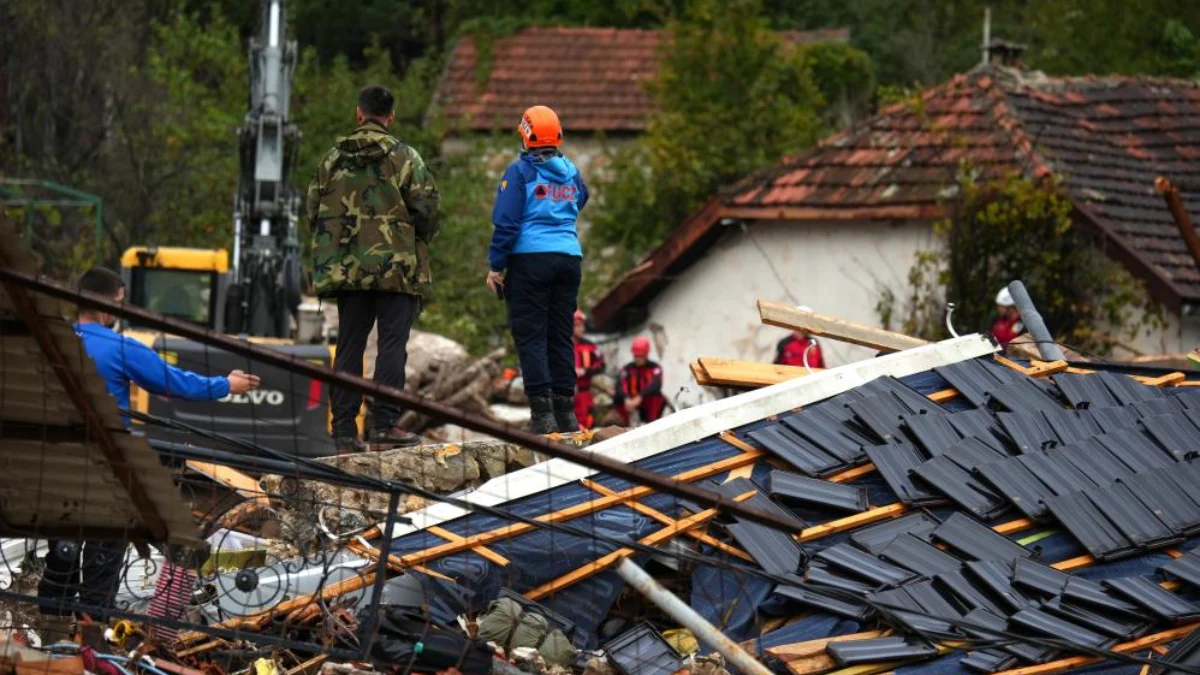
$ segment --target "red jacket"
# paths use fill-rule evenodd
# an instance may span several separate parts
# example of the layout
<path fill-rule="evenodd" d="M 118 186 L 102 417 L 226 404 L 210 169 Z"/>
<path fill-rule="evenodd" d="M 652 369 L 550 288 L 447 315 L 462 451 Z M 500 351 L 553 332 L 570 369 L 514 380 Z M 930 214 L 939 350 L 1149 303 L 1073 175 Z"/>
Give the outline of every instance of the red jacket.
<path fill-rule="evenodd" d="M 790 335 L 777 343 L 775 364 L 804 367 L 804 354 L 811 344 L 811 349 L 808 353 L 808 365 L 812 368 L 825 368 L 821 349 L 816 339 L 811 337 L 800 339 L 794 335 Z"/>
<path fill-rule="evenodd" d="M 577 391 L 586 391 L 591 388 L 593 376 L 603 372 L 606 366 L 603 355 L 596 344 L 583 337 L 575 341 L 574 348 L 575 367 L 584 371 L 584 375 L 577 377 Z"/>
<path fill-rule="evenodd" d="M 658 364 L 652 361 L 648 361 L 645 365 L 640 366 L 633 362 L 626 365 L 621 370 L 617 389 L 614 395 L 614 402 L 621 403 L 627 398 L 641 396 L 644 401 L 652 397 L 662 397 L 662 369 Z"/>
<path fill-rule="evenodd" d="M 992 334 L 1002 347 L 1006 347 L 1011 341 L 1020 335 L 1026 330 L 1019 318 L 1015 319 L 997 318 L 991 329 Z"/>

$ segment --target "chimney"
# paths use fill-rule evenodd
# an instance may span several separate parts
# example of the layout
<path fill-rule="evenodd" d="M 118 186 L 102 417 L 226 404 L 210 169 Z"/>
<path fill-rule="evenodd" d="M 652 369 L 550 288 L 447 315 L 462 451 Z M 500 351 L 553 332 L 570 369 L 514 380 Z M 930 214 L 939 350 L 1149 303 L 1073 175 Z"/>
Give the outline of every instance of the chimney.
<path fill-rule="evenodd" d="M 1027 49 L 1026 45 L 1007 41 L 997 38 L 993 38 L 987 44 L 985 51 L 985 62 L 991 65 L 1023 70 L 1022 56 Z"/>

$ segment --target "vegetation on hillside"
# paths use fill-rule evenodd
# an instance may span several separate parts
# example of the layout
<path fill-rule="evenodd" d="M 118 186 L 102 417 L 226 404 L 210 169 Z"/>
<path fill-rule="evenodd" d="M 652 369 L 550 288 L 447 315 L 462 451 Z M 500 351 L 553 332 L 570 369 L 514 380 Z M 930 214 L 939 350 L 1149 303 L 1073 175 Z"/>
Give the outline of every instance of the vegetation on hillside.
<path fill-rule="evenodd" d="M 353 126 L 353 94 L 366 82 L 381 82 L 398 91 L 398 134 L 426 156 L 445 195 L 445 228 L 434 253 L 438 288 L 422 321 L 480 350 L 502 333 L 502 308 L 482 286 L 491 194 L 500 169 L 468 157 L 440 157 L 441 125 L 426 116 L 431 95 L 450 47 L 464 33 L 491 41 L 528 25 L 559 24 L 667 29 L 674 44 L 663 51 L 662 76 L 649 86 L 660 111 L 637 144 L 615 156 L 610 180 L 596 183 L 591 251 L 610 253 L 589 270 L 589 286 L 596 291 L 652 247 L 725 183 L 766 166 L 873 110 L 883 92 L 914 90 L 969 68 L 979 61 L 983 8 L 992 7 L 994 35 L 1031 45 L 1025 62 L 1052 74 L 1114 72 L 1180 76 L 1200 75 L 1200 16 L 1173 0 L 1146 0 L 1135 5 L 1117 0 L 868 0 L 532 0 L 522 3 L 464 0 L 288 0 L 289 22 L 302 50 L 293 88 L 293 118 L 304 133 L 295 183 L 303 190 L 318 159 L 336 137 Z M 230 204 L 236 178 L 236 131 L 245 113 L 247 87 L 246 40 L 258 30 L 259 3 L 240 0 L 9 0 L 0 4 L 0 22 L 7 30 L 0 52 L 0 175 L 58 181 L 102 196 L 106 239 L 97 253 L 88 235 L 93 212 L 42 208 L 34 215 L 51 272 L 64 277 L 98 257 L 113 266 L 121 250 L 133 244 L 230 246 Z M 790 46 L 778 31 L 845 26 L 851 30 L 851 45 Z M 479 141 L 511 149 L 512 136 Z"/>

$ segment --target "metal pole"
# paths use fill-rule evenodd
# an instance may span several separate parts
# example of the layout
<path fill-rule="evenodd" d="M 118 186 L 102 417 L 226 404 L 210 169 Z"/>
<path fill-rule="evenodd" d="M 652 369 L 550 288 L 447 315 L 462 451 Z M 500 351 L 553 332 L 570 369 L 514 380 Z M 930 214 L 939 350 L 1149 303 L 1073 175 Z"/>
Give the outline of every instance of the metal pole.
<path fill-rule="evenodd" d="M 1056 361 L 1065 360 L 1065 355 L 1054 340 L 1043 319 L 1033 303 L 1022 281 L 1015 279 L 1008 287 L 1025 326 L 1034 340 L 1036 348 L 1043 359 L 1049 361 Z"/>
<path fill-rule="evenodd" d="M 773 675 L 771 671 L 745 651 L 741 646 L 719 631 L 686 603 L 663 587 L 646 572 L 626 557 L 615 569 L 618 575 L 671 617 L 690 630 L 702 642 L 711 646 L 718 652 L 734 667 L 746 675 Z"/>
<path fill-rule="evenodd" d="M 659 473 L 619 461 L 596 452 L 572 447 L 516 427 L 474 414 L 392 387 L 385 386 L 264 347 L 246 340 L 237 339 L 187 322 L 166 318 L 158 313 L 92 293 L 79 291 L 43 277 L 26 274 L 10 267 L 0 266 L 0 280 L 55 298 L 102 310 L 117 317 L 135 321 L 148 328 L 187 338 L 263 364 L 272 365 L 293 373 L 400 405 L 437 419 L 453 423 L 521 446 L 672 495 L 690 500 L 789 533 L 794 532 L 794 524 L 774 513 L 735 502 L 730 498 Z"/>

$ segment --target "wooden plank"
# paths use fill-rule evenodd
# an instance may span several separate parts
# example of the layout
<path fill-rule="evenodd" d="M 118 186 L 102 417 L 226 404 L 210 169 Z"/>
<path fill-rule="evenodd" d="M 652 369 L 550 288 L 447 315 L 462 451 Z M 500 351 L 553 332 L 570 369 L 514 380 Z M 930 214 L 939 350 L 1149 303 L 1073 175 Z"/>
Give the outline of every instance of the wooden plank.
<path fill-rule="evenodd" d="M 826 648 L 830 643 L 880 638 L 885 636 L 887 631 L 881 630 L 875 630 L 832 637 L 815 639 L 799 643 L 787 644 L 769 648 L 764 650 L 767 654 L 785 661 L 790 661 L 820 655 L 826 655 Z"/>
<path fill-rule="evenodd" d="M 1096 664 L 1105 661 L 1104 657 L 1076 656 L 1046 663 L 999 672 L 994 675 L 1054 675 L 1074 669 Z M 1200 622 L 1158 633 L 1116 645 L 1110 650 L 1119 653 L 1128 653 L 1140 651 L 1185 637 L 1200 626 Z"/>
<path fill-rule="evenodd" d="M 693 376 L 698 385 L 705 386 L 717 386 L 711 380 L 698 363 L 691 363 L 689 366 Z"/>
<path fill-rule="evenodd" d="M 829 482 L 838 483 L 843 483 L 852 481 L 874 472 L 877 469 L 873 463 L 868 463 L 863 465 L 842 471 L 831 475 L 826 478 Z"/>
<path fill-rule="evenodd" d="M 1090 555 L 1084 555 L 1054 563 L 1051 567 L 1061 571 L 1069 571 L 1094 564 L 1097 561 Z"/>
<path fill-rule="evenodd" d="M 806 312 L 782 304 L 759 300 L 758 305 L 761 320 L 765 324 L 795 330 L 802 330 L 810 334 L 883 351 L 896 351 L 928 345 L 927 341 L 905 335 L 812 312 Z"/>
<path fill-rule="evenodd" d="M 993 527 L 993 530 L 1002 535 L 1006 535 L 1032 528 L 1035 524 L 1031 519 L 1022 518 L 1006 522 Z"/>
<path fill-rule="evenodd" d="M 795 537 L 802 543 L 815 540 L 820 538 L 900 516 L 908 512 L 908 508 L 900 503 L 880 507 L 805 529 Z"/>
<path fill-rule="evenodd" d="M 525 597 L 535 601 L 562 589 L 601 573 L 622 560 L 637 553 L 634 549 L 625 547 L 619 549 L 525 593 Z M 646 546 L 655 546 L 693 528 L 706 523 L 718 514 L 718 510 L 710 508 L 688 517 L 638 540 L 639 544 Z M 752 490 L 733 498 L 738 503 L 755 495 L 758 491 Z"/>
<path fill-rule="evenodd" d="M 1010 359 L 1001 355 L 995 355 L 994 358 L 1000 364 L 1010 368 L 1030 377 L 1044 377 L 1063 372 L 1069 372 L 1071 369 L 1066 361 L 1058 361 L 1050 362 L 1035 360 L 1031 360 L 1031 367 L 1026 367 L 1021 365 Z"/>
<path fill-rule="evenodd" d="M 950 388 L 931 393 L 927 396 L 931 401 L 939 404 L 956 398 L 960 396 L 960 392 L 956 389 Z"/>
<path fill-rule="evenodd" d="M 502 567 L 508 566 L 511 562 L 505 557 L 485 546 L 474 546 L 471 550 L 486 559 Z M 459 542 L 466 538 L 438 526 L 431 526 L 425 530 L 450 542 Z"/>
<path fill-rule="evenodd" d="M 687 535 L 701 542 L 747 561 L 753 562 L 752 556 L 742 550 L 714 538 L 706 533 L 688 529 Z M 666 525 L 676 525 L 677 520 L 637 500 L 630 500 L 623 504 Z M 616 492 L 590 479 L 584 479 L 580 482 L 586 487 L 606 496 L 614 496 Z"/>
<path fill-rule="evenodd" d="M 231 468 L 210 463 L 187 459 L 186 464 L 188 468 L 232 489 L 245 498 L 254 500 L 265 505 L 269 505 L 269 501 L 258 481 L 251 476 Z"/>
<path fill-rule="evenodd" d="M 707 375 L 709 380 L 721 386 L 756 388 L 772 385 L 810 374 L 804 367 L 781 365 L 749 361 L 735 360 L 717 357 L 700 357 L 697 362 L 702 371 Z M 818 372 L 823 369 L 813 368 L 812 372 Z"/>
<path fill-rule="evenodd" d="M 403 556 L 398 562 L 403 567 L 409 567 L 467 550 L 475 546 L 505 540 L 535 530 L 537 525 L 526 523 L 518 523 L 469 537 L 459 542 L 451 542 Z M 537 521 L 545 523 L 561 522 L 593 513 L 611 507 L 629 499 L 637 499 L 653 493 L 654 488 L 640 486 L 623 491 L 612 497 L 603 497 L 537 517 Z M 744 466 L 766 456 L 765 451 L 753 449 L 748 452 L 673 476 L 673 480 L 684 482 L 693 482 Z"/>
<path fill-rule="evenodd" d="M 1161 387 L 1174 386 L 1186 380 L 1186 374 L 1182 372 L 1174 372 L 1156 378 L 1137 376 L 1133 378 L 1139 380 L 1142 384 Z"/>

